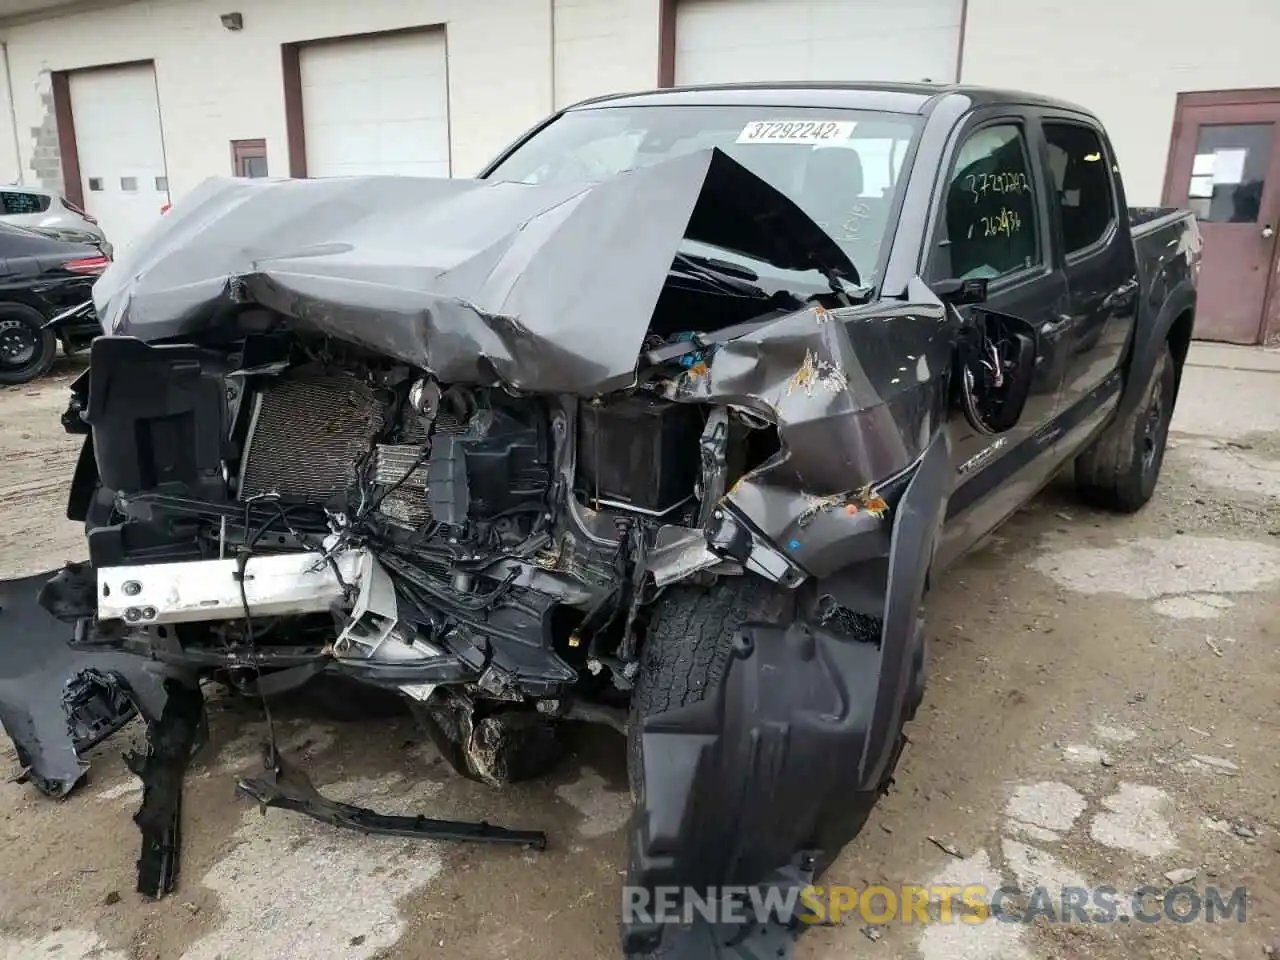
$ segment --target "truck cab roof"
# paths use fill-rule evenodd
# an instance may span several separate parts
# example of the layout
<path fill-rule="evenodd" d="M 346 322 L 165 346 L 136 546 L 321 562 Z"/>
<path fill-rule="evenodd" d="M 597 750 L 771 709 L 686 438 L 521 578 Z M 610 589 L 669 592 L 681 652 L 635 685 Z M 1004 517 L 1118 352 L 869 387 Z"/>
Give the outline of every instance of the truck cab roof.
<path fill-rule="evenodd" d="M 1060 109 L 1092 116 L 1090 111 L 1074 103 L 1029 92 L 999 89 L 963 84 L 806 81 L 711 84 L 669 88 L 601 96 L 583 101 L 567 109 L 578 110 L 615 106 L 712 105 L 824 107 L 881 111 L 927 116 L 943 102 L 955 98 L 967 99 L 969 108 L 1008 103 Z"/>

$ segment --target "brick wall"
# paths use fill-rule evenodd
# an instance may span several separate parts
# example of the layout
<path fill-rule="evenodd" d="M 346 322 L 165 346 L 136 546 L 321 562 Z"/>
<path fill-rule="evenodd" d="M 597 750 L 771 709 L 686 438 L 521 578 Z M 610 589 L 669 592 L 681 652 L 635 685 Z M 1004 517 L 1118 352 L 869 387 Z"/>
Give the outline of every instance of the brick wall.
<path fill-rule="evenodd" d="M 31 152 L 27 167 L 18 178 L 28 183 L 34 175 L 34 182 L 43 188 L 60 192 L 63 188 L 62 169 L 60 161 L 58 133 L 54 105 L 54 100 L 48 76 L 44 74 L 38 89 L 40 111 L 39 124 L 30 128 Z"/>

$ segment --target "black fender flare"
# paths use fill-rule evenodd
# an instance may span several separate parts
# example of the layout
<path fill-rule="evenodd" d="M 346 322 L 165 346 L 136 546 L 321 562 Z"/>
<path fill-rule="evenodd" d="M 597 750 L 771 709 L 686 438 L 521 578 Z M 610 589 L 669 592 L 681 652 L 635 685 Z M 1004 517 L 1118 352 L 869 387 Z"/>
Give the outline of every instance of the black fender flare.
<path fill-rule="evenodd" d="M 1185 313 L 1194 310 L 1196 302 L 1196 291 L 1191 279 L 1186 279 L 1177 284 L 1168 292 L 1159 311 L 1154 314 L 1154 318 L 1146 321 L 1140 311 L 1125 375 L 1125 382 L 1115 418 L 1121 420 L 1133 412 L 1142 401 L 1145 387 L 1150 378 L 1176 320 Z"/>
<path fill-rule="evenodd" d="M 921 606 L 945 516 L 953 477 L 949 436 L 945 427 L 934 435 L 896 509 L 890 548 L 881 640 L 880 668 L 872 723 L 866 734 L 861 781 L 868 787 L 878 787 L 888 774 L 900 727 L 914 710 L 922 692 L 925 643 Z"/>
<path fill-rule="evenodd" d="M 833 858 L 860 828 L 854 798 L 880 791 L 900 744 L 899 732 L 918 692 L 923 636 L 920 607 L 953 478 L 949 435 L 943 427 L 935 432 L 894 511 L 888 564 L 879 563 L 884 586 L 881 644 L 857 641 L 806 618 L 788 625 L 744 624 L 737 637 L 721 685 L 704 700 L 648 717 L 643 723 L 644 781 L 633 822 L 630 884 L 640 888 L 776 884 L 811 869 L 824 853 Z M 642 923 L 623 925 L 627 950 L 651 949 L 659 930 Z M 728 957 L 757 956 L 745 951 L 716 954 Z"/>

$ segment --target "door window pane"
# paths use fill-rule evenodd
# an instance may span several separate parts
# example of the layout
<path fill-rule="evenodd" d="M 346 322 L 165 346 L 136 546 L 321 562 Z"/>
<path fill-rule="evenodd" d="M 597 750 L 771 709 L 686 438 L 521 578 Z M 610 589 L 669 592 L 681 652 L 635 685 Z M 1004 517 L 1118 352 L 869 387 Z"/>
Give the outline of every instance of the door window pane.
<path fill-rule="evenodd" d="M 979 129 L 968 138 L 959 151 L 947 184 L 945 218 L 950 260 L 949 276 L 959 278 L 995 278 L 1039 264 L 1042 256 L 1039 246 L 1040 227 L 1025 139 L 1019 126 L 1000 125 Z"/>
<path fill-rule="evenodd" d="M 1198 131 L 1196 148 L 1188 189 L 1188 205 L 1201 221 L 1215 222 L 1254 223 L 1258 221 L 1266 172 L 1270 163 L 1273 137 L 1273 123 L 1202 125 Z"/>
<path fill-rule="evenodd" d="M 1065 253 L 1070 254 L 1100 241 L 1116 218 L 1108 165 L 1099 136 L 1092 128 L 1066 123 L 1045 123 L 1044 130 L 1049 150 L 1049 166 L 1059 204 Z"/>
<path fill-rule="evenodd" d="M 233 174 L 238 177 L 258 178 L 267 176 L 267 164 L 265 139 L 231 141 L 233 168 Z"/>

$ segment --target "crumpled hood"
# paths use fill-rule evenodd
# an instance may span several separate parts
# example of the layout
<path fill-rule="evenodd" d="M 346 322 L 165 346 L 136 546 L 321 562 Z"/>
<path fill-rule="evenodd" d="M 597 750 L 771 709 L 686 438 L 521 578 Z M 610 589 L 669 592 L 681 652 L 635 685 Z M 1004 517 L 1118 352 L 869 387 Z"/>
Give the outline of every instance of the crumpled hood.
<path fill-rule="evenodd" d="M 518 388 L 549 392 L 603 393 L 629 383 L 660 292 L 682 238 L 724 244 L 792 269 L 815 268 L 857 275 L 841 248 L 788 198 L 719 150 L 712 149 L 637 170 L 600 183 L 535 185 L 483 180 L 371 177 L 279 181 L 215 179 L 203 183 L 131 247 L 95 284 L 94 299 L 106 332 L 150 341 L 191 335 L 227 322 L 229 305 L 254 302 L 282 313 L 293 325 L 352 342 L 429 370 L 442 380 L 485 383 L 500 380 Z"/>

